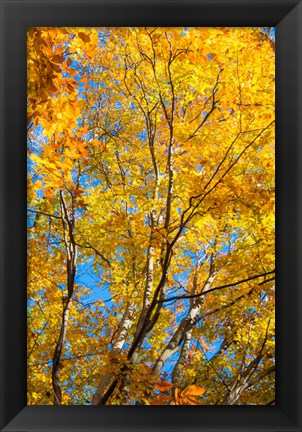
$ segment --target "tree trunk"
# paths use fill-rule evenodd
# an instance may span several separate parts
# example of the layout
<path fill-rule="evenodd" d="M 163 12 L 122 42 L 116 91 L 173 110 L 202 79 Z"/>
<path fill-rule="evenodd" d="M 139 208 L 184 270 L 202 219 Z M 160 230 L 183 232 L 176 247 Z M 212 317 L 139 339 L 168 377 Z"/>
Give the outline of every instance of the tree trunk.
<path fill-rule="evenodd" d="M 125 342 L 129 329 L 132 325 L 132 321 L 134 308 L 134 302 L 128 302 L 126 308 L 121 324 L 117 334 L 116 339 L 113 345 L 112 352 L 113 355 L 117 355 L 121 352 Z M 104 394 L 106 389 L 114 378 L 114 374 L 109 372 L 101 377 L 96 391 L 93 395 L 92 400 L 92 405 L 99 405 L 100 402 Z"/>

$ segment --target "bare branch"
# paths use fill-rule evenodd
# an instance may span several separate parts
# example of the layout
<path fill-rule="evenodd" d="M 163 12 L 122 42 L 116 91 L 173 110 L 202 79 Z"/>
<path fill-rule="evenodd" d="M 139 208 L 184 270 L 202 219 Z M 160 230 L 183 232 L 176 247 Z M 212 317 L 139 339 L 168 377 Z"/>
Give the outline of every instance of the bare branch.
<path fill-rule="evenodd" d="M 255 279 L 274 273 L 275 273 L 275 270 L 268 272 L 258 275 L 254 276 L 244 279 L 231 283 L 216 287 L 210 289 L 205 292 L 197 293 L 199 294 L 190 295 L 186 295 L 178 296 L 167 298 L 163 300 L 158 300 L 157 303 L 162 303 L 167 302 L 184 299 L 188 299 L 200 297 L 210 293 L 211 292 L 235 286 L 249 281 Z M 266 282 L 268 281 L 263 281 Z"/>

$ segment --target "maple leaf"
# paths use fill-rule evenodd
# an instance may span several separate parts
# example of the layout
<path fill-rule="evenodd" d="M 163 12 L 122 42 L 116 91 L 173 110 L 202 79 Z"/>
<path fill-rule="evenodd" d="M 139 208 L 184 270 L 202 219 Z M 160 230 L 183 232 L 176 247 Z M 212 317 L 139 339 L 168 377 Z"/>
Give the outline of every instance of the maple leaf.
<path fill-rule="evenodd" d="M 82 189 L 75 189 L 74 192 L 75 195 L 78 196 L 79 196 L 84 193 L 84 190 Z"/>

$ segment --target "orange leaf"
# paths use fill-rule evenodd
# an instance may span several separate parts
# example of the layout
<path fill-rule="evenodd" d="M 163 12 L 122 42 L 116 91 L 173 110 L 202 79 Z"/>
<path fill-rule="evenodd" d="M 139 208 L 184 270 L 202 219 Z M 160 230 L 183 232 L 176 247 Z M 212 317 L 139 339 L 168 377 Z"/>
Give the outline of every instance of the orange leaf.
<path fill-rule="evenodd" d="M 69 101 L 68 100 L 68 105 L 70 112 L 74 115 L 76 115 L 76 109 L 73 103 Z"/>
<path fill-rule="evenodd" d="M 193 397 L 185 397 L 183 398 L 182 399 L 183 403 L 181 404 L 185 405 L 183 404 L 190 405 L 199 405 L 199 404 L 195 398 Z"/>
<path fill-rule="evenodd" d="M 173 400 L 173 397 L 168 395 L 159 395 L 156 400 L 151 404 L 154 405 L 161 405 L 165 403 L 165 402 L 169 402 Z"/>
<path fill-rule="evenodd" d="M 52 58 L 52 62 L 57 63 L 62 63 L 64 61 L 64 57 L 61 55 L 54 55 Z"/>
<path fill-rule="evenodd" d="M 78 35 L 84 42 L 90 42 L 90 37 L 84 33 L 83 32 L 79 32 Z"/>
<path fill-rule="evenodd" d="M 87 208 L 87 204 L 85 204 L 83 200 L 79 200 L 78 203 L 79 207 L 80 207 L 85 210 L 87 210 L 88 206 Z"/>
<path fill-rule="evenodd" d="M 81 189 L 76 189 L 75 191 L 74 189 L 74 194 L 77 196 L 79 196 L 85 191 Z"/>
<path fill-rule="evenodd" d="M 47 189 L 44 191 L 44 195 L 51 203 L 53 198 L 53 194 L 51 190 L 51 189 Z"/>
<path fill-rule="evenodd" d="M 99 141 L 95 139 L 91 141 L 91 144 L 94 146 L 99 146 L 100 145 L 100 141 Z"/>
<path fill-rule="evenodd" d="M 50 62 L 51 65 L 54 70 L 59 73 L 60 71 L 61 73 L 61 69 L 60 66 L 56 65 L 58 64 L 52 63 Z"/>
<path fill-rule="evenodd" d="M 75 90 L 73 86 L 68 83 L 67 82 L 67 86 L 69 90 L 69 91 L 74 92 L 74 90 Z"/>
<path fill-rule="evenodd" d="M 205 391 L 205 389 L 197 386 L 195 385 L 190 385 L 183 390 L 181 394 L 184 396 L 198 396 L 202 395 Z"/>
<path fill-rule="evenodd" d="M 178 398 L 175 399 L 175 404 L 178 405 L 199 405 L 197 398 L 193 397 L 191 397 L 179 395 Z"/>
<path fill-rule="evenodd" d="M 53 92 L 56 92 L 57 90 L 57 89 L 54 85 L 51 79 L 50 78 L 47 82 L 47 88 Z"/>
<path fill-rule="evenodd" d="M 169 382 L 165 381 L 163 381 L 159 384 L 156 384 L 155 387 L 155 389 L 160 390 L 158 391 L 164 392 L 170 390 L 173 386 L 173 384 Z"/>

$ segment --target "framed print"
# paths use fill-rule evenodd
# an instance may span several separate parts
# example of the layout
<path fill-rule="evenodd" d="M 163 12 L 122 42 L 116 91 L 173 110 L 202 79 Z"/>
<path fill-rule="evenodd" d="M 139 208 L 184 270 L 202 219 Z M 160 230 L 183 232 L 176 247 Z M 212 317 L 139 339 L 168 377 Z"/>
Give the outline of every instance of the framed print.
<path fill-rule="evenodd" d="M 2 153 L 1 320 L 1 431 L 36 430 L 256 430 L 301 431 L 301 189 L 301 1 L 295 1 L 115 1 L 5 1 L 1 1 L 2 25 Z"/>

